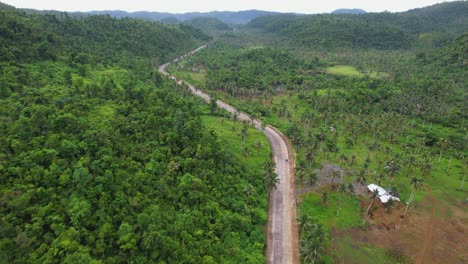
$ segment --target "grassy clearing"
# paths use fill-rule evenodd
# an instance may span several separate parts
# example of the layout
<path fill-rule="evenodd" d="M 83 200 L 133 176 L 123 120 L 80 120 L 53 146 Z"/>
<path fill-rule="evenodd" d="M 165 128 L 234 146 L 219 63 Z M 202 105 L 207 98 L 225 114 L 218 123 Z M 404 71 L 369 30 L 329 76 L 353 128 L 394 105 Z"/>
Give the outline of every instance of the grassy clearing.
<path fill-rule="evenodd" d="M 336 256 L 339 259 L 343 261 L 346 260 L 346 262 L 339 262 L 342 263 L 357 263 L 361 264 L 366 263 L 390 263 L 394 264 L 401 263 L 411 263 L 411 260 L 403 256 L 397 252 L 389 251 L 372 245 L 360 243 L 355 241 L 349 236 L 335 242 L 337 247 Z"/>
<path fill-rule="evenodd" d="M 300 209 L 301 213 L 309 215 L 316 219 L 320 222 L 329 230 L 335 227 L 342 229 L 360 225 L 363 221 L 360 217 L 360 208 L 358 199 L 354 196 L 342 196 L 342 205 L 339 213 L 337 216 L 337 212 L 339 201 L 339 194 L 335 192 L 329 193 L 328 200 L 326 205 L 322 204 L 321 199 L 321 194 L 314 192 L 308 194 L 302 195 L 302 202 L 300 205 Z"/>
<path fill-rule="evenodd" d="M 330 74 L 340 75 L 352 77 L 362 77 L 367 76 L 370 78 L 378 79 L 381 78 L 388 78 L 389 74 L 381 72 L 373 71 L 369 71 L 365 70 L 361 72 L 356 68 L 352 66 L 346 65 L 337 65 L 330 67 L 326 68 L 326 72 Z"/>
<path fill-rule="evenodd" d="M 354 67 L 346 65 L 337 65 L 335 66 L 334 66 L 326 68 L 326 72 L 330 74 L 342 75 L 346 76 L 355 77 L 360 77 L 365 76 Z"/>
<path fill-rule="evenodd" d="M 244 142 L 242 141 L 240 133 L 243 127 L 242 123 L 230 120 L 223 117 L 203 116 L 202 119 L 203 123 L 208 130 L 212 129 L 218 135 L 220 139 L 226 143 L 227 149 L 231 150 L 233 154 L 240 160 L 245 161 L 246 168 L 254 170 L 257 173 L 259 173 L 259 177 L 263 177 L 263 164 L 271 158 L 271 148 L 265 136 L 259 131 L 250 126 L 248 127 L 247 136 Z"/>

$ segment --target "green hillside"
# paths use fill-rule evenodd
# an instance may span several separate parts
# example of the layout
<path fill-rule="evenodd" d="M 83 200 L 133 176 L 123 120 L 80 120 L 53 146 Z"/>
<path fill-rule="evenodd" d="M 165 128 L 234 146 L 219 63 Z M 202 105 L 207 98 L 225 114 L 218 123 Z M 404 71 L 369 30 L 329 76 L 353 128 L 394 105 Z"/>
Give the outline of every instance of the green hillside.
<path fill-rule="evenodd" d="M 372 13 L 357 15 L 349 15 L 343 14 L 337 15 L 331 14 L 302 16 L 286 15 L 275 15 L 256 18 L 247 25 L 250 28 L 259 30 L 266 33 L 273 33 L 286 38 L 301 47 L 317 49 L 344 49 L 348 48 L 359 49 L 378 49 L 383 50 L 406 49 L 420 45 L 430 37 L 431 44 L 439 46 L 468 30 L 468 19 L 466 15 L 468 7 L 468 1 L 458 1 L 441 4 L 431 7 L 400 13 Z"/>
<path fill-rule="evenodd" d="M 216 18 L 210 17 L 197 17 L 199 18 L 195 18 L 188 20 L 184 21 L 184 24 L 190 25 L 205 32 L 210 33 L 224 31 L 231 31 L 232 29 L 231 27 L 220 20 Z"/>
<path fill-rule="evenodd" d="M 244 129 L 242 124 L 226 121 L 222 113 L 213 113 L 199 100 L 187 94 L 186 89 L 159 75 L 154 66 L 196 47 L 210 38 L 187 24 L 172 26 L 129 19 L 116 19 L 106 16 L 92 16 L 76 19 L 67 16 L 31 15 L 3 8 L 0 12 L 0 171 L 0 263 L 262 263 L 265 240 L 263 231 L 267 220 L 267 187 L 263 182 L 263 163 L 270 159 L 266 141 L 257 130 L 247 129 L 242 139 L 237 134 Z M 256 160 L 245 159 L 250 153 L 256 153 Z"/>

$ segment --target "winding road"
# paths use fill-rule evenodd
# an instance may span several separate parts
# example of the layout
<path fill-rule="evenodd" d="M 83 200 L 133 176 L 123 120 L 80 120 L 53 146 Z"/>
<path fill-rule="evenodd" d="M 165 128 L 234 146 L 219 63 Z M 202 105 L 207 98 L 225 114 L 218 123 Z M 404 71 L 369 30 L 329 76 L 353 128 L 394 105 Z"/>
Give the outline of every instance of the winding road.
<path fill-rule="evenodd" d="M 290 144 L 285 136 L 277 129 L 269 125 L 263 128 L 260 120 L 250 118 L 246 113 L 240 112 L 230 105 L 220 100 L 215 101 L 219 107 L 235 115 L 241 120 L 246 121 L 265 134 L 272 148 L 279 181 L 275 189 L 270 192 L 269 203 L 269 218 L 267 236 L 267 248 L 266 255 L 267 263 L 275 264 L 278 263 L 299 263 L 298 234 L 296 222 L 296 212 L 294 190 L 294 155 Z M 185 83 L 192 93 L 202 98 L 207 102 L 211 100 L 210 96 L 190 84 Z M 159 72 L 174 80 L 177 84 L 182 85 L 183 81 L 168 73 L 166 69 L 172 62 L 168 62 L 159 67 Z M 206 47 L 206 44 L 172 61 L 177 62 L 193 54 Z"/>

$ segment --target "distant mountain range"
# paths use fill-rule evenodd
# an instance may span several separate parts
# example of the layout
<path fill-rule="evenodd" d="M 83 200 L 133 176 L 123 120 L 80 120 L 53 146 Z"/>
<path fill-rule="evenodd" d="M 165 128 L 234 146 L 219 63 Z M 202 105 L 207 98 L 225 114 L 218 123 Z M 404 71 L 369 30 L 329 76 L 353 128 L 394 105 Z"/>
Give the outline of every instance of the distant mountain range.
<path fill-rule="evenodd" d="M 144 11 L 136 12 L 114 11 L 107 11 L 76 12 L 71 13 L 72 15 L 76 15 L 80 16 L 85 15 L 92 15 L 107 14 L 113 17 L 119 18 L 128 17 L 148 20 L 153 21 L 171 21 L 173 22 L 177 20 L 182 22 L 196 18 L 205 17 L 215 18 L 220 20 L 225 23 L 230 24 L 245 24 L 258 17 L 268 15 L 281 14 L 277 12 L 274 12 L 255 10 L 237 11 L 239 12 L 225 11 L 202 12 L 198 12 L 182 13 L 178 14 L 163 12 L 150 12 Z"/>
<path fill-rule="evenodd" d="M 337 9 L 332 12 L 332 14 L 363 14 L 368 13 L 364 10 L 360 9 Z"/>

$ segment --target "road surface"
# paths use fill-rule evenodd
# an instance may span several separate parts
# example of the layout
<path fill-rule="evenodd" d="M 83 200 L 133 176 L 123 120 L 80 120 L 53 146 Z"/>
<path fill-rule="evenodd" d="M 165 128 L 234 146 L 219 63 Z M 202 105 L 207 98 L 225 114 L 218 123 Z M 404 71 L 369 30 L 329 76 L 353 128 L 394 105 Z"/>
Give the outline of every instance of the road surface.
<path fill-rule="evenodd" d="M 269 199 L 269 219 L 267 237 L 267 250 L 266 255 L 267 263 L 275 264 L 284 263 L 299 263 L 298 236 L 296 221 L 296 216 L 294 192 L 294 157 L 292 149 L 286 137 L 277 129 L 269 125 L 263 128 L 260 120 L 250 118 L 246 113 L 240 112 L 230 105 L 220 100 L 217 100 L 218 107 L 222 108 L 234 115 L 239 119 L 248 122 L 256 128 L 264 133 L 271 145 L 276 166 L 276 172 L 279 178 L 279 182 L 274 190 L 271 191 Z M 211 100 L 210 96 L 190 84 L 186 83 L 185 84 L 193 94 L 203 98 L 207 103 Z M 179 79 L 165 71 L 171 62 L 167 62 L 159 67 L 159 72 L 174 80 L 177 84 L 181 85 L 185 83 Z M 173 60 L 173 62 L 177 62 L 193 54 L 206 47 L 208 45 L 204 45 L 184 55 Z"/>

